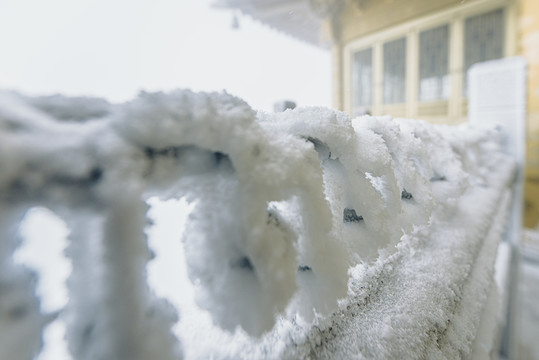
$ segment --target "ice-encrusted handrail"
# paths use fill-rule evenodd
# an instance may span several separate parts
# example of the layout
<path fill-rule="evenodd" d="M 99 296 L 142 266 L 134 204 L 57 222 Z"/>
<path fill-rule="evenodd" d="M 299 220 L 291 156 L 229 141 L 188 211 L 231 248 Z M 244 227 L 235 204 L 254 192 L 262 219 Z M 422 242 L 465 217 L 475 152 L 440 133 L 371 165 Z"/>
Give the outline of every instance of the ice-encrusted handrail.
<path fill-rule="evenodd" d="M 18 245 L 17 228 L 28 208 L 41 204 L 58 214 L 70 227 L 68 255 L 74 267 L 68 283 L 70 298 L 65 314 L 70 351 L 75 359 L 176 359 L 189 354 L 227 358 L 336 358 L 359 354 L 367 358 L 399 358 L 468 357 L 483 348 L 476 346 L 478 337 L 481 315 L 491 297 L 494 253 L 503 230 L 513 171 L 513 162 L 499 151 L 499 134 L 492 130 L 440 127 L 420 122 L 369 117 L 350 120 L 344 113 L 322 108 L 299 109 L 277 114 L 254 113 L 245 102 L 226 94 L 197 94 L 186 90 L 167 93 L 144 93 L 131 102 L 115 106 L 99 100 L 61 97 L 31 98 L 5 93 L 0 96 L 0 327 L 0 352 L 12 359 L 28 359 L 39 350 L 47 315 L 39 313 L 39 301 L 34 295 L 32 275 L 11 260 Z M 184 197 L 195 204 L 183 238 L 190 278 L 197 282 L 197 304 L 210 312 L 219 332 L 233 337 L 233 348 L 213 339 L 200 344 L 200 353 L 183 349 L 170 330 L 177 319 L 175 310 L 162 299 L 156 299 L 148 290 L 144 270 L 150 258 L 145 235 L 147 199 L 153 195 L 164 199 Z M 9 327 L 14 337 L 3 337 Z"/>

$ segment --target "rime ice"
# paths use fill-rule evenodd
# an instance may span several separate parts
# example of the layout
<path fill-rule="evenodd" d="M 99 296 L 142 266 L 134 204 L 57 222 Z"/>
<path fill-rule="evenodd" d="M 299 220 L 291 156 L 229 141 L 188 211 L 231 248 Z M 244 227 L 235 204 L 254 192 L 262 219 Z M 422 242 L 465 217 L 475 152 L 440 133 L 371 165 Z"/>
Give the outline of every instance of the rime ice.
<path fill-rule="evenodd" d="M 0 270 L 3 275 L 23 271 L 9 262 L 18 240 L 10 235 L 26 205 L 44 205 L 62 217 L 71 228 L 69 252 L 74 267 L 69 283 L 71 298 L 66 310 L 69 346 L 74 358 L 176 359 L 184 356 L 198 358 L 304 358 L 314 351 L 321 358 L 442 358 L 467 357 L 493 347 L 491 335 L 480 327 L 483 318 L 496 311 L 493 264 L 507 214 L 514 163 L 500 151 L 500 134 L 492 129 L 476 129 L 470 126 L 444 127 L 411 120 L 394 120 L 388 117 L 363 117 L 352 119 L 342 112 L 321 108 L 307 108 L 273 114 L 256 113 L 244 102 L 225 93 L 206 94 L 180 90 L 169 93 L 144 93 L 129 103 L 114 105 L 98 99 L 53 97 L 31 98 L 4 93 L 0 97 L 0 209 L 6 216 L 1 229 Z M 173 324 L 184 321 L 166 301 L 155 298 L 146 285 L 145 267 L 151 257 L 144 233 L 147 222 L 147 199 L 154 196 L 164 199 L 184 198 L 193 205 L 182 241 L 199 312 L 208 311 L 213 323 L 203 323 L 179 340 L 169 332 Z M 44 315 L 34 311 L 32 317 L 0 318 L 0 332 L 11 321 L 18 321 L 34 351 L 38 351 Z M 32 294 L 13 288 L 13 295 L 0 294 L 0 312 L 12 296 L 23 296 L 29 304 L 37 303 Z M 18 286 L 32 286 L 22 276 Z M 28 358 L 23 352 L 12 359 Z"/>

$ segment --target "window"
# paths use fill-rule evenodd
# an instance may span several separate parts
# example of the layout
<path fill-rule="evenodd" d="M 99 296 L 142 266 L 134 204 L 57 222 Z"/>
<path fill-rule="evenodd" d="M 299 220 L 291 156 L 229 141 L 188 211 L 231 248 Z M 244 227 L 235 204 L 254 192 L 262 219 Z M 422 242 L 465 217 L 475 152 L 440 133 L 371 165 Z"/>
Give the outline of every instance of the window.
<path fill-rule="evenodd" d="M 467 114 L 466 90 L 467 86 L 466 72 L 475 63 L 501 58 L 512 54 L 514 47 L 514 26 L 506 25 L 515 23 L 516 7 L 508 0 L 486 1 L 471 1 L 404 22 L 380 31 L 376 31 L 345 44 L 343 57 L 344 75 L 343 86 L 339 95 L 347 95 L 342 97 L 344 109 L 355 117 L 368 111 L 374 115 L 383 115 L 387 114 L 397 117 L 419 118 L 423 120 L 456 124 L 466 120 Z"/>
<path fill-rule="evenodd" d="M 404 103 L 406 99 L 406 95 L 405 91 L 406 87 L 406 38 L 401 38 L 385 43 L 383 46 L 383 99 L 385 104 L 393 104 Z"/>
<path fill-rule="evenodd" d="M 361 115 L 369 112 L 372 105 L 373 99 L 372 87 L 373 81 L 372 54 L 372 47 L 364 50 L 356 52 L 353 56 L 352 85 L 352 91 L 354 95 L 353 101 L 354 115 Z"/>
<path fill-rule="evenodd" d="M 449 26 L 445 25 L 436 28 L 420 32 L 419 37 L 419 90 L 418 95 L 419 101 L 425 102 L 430 101 L 447 100 L 449 93 L 449 78 L 448 74 L 449 66 Z"/>
<path fill-rule="evenodd" d="M 479 62 L 497 59 L 503 57 L 504 53 L 504 19 L 503 8 L 490 12 L 467 18 L 465 22 L 465 35 L 464 68 L 466 72 L 474 64 Z M 466 94 L 467 79 L 464 80 L 464 91 Z"/>

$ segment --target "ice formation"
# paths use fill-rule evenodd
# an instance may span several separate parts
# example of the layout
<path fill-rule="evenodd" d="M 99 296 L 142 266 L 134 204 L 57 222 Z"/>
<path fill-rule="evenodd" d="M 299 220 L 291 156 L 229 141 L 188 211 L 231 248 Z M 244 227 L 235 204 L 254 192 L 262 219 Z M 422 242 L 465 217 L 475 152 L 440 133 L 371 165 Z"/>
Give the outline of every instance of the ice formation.
<path fill-rule="evenodd" d="M 28 359 L 41 348 L 41 330 L 47 320 L 33 294 L 31 273 L 10 261 L 18 244 L 17 227 L 27 209 L 38 204 L 49 208 L 65 220 L 71 229 L 68 253 L 74 268 L 69 280 L 70 300 L 62 315 L 67 320 L 69 348 L 75 359 L 275 358 L 477 358 L 495 349 L 494 336 L 482 327 L 482 318 L 497 312 L 495 283 L 492 276 L 497 245 L 502 236 L 513 182 L 514 162 L 499 149 L 501 134 L 492 129 L 434 126 L 423 122 L 382 117 L 350 118 L 342 112 L 321 108 L 306 108 L 272 114 L 255 113 L 245 102 L 225 93 L 206 94 L 180 90 L 169 93 L 143 93 L 129 103 L 114 105 L 98 99 L 56 97 L 30 98 L 6 92 L 0 95 L 0 309 L 0 351 L 9 351 L 9 359 Z M 144 231 L 147 224 L 147 199 L 156 196 L 162 199 L 184 198 L 193 205 L 182 240 L 198 306 L 211 314 L 213 325 L 203 331 L 194 350 L 192 340 L 180 341 L 171 334 L 171 327 L 183 317 L 168 303 L 149 292 L 144 271 L 151 257 Z M 26 347 L 4 339 L 7 333 L 24 343 Z"/>

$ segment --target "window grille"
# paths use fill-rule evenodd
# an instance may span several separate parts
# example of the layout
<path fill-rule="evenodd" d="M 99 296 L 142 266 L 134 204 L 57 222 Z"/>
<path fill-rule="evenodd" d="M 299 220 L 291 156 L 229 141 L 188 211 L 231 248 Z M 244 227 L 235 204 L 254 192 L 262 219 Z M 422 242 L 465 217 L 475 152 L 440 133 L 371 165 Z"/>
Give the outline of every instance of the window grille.
<path fill-rule="evenodd" d="M 504 54 L 504 13 L 503 9 L 498 9 L 493 11 L 467 18 L 465 21 L 464 68 L 466 74 L 469 68 L 475 63 L 502 58 Z M 463 91 L 466 95 L 467 81 L 467 74 L 465 78 Z"/>
<path fill-rule="evenodd" d="M 373 94 L 372 93 L 373 76 L 372 55 L 372 48 L 368 48 L 353 54 L 352 89 L 354 98 L 353 101 L 354 111 L 355 115 L 362 115 L 370 110 L 372 103 Z"/>
<path fill-rule="evenodd" d="M 419 101 L 429 101 L 444 100 L 448 99 L 449 91 L 448 61 L 449 57 L 449 26 L 446 25 L 424 31 L 419 34 Z"/>
<path fill-rule="evenodd" d="M 404 103 L 406 99 L 405 85 L 406 83 L 406 38 L 402 38 L 385 43 L 383 46 L 383 99 L 385 104 L 391 104 Z"/>

